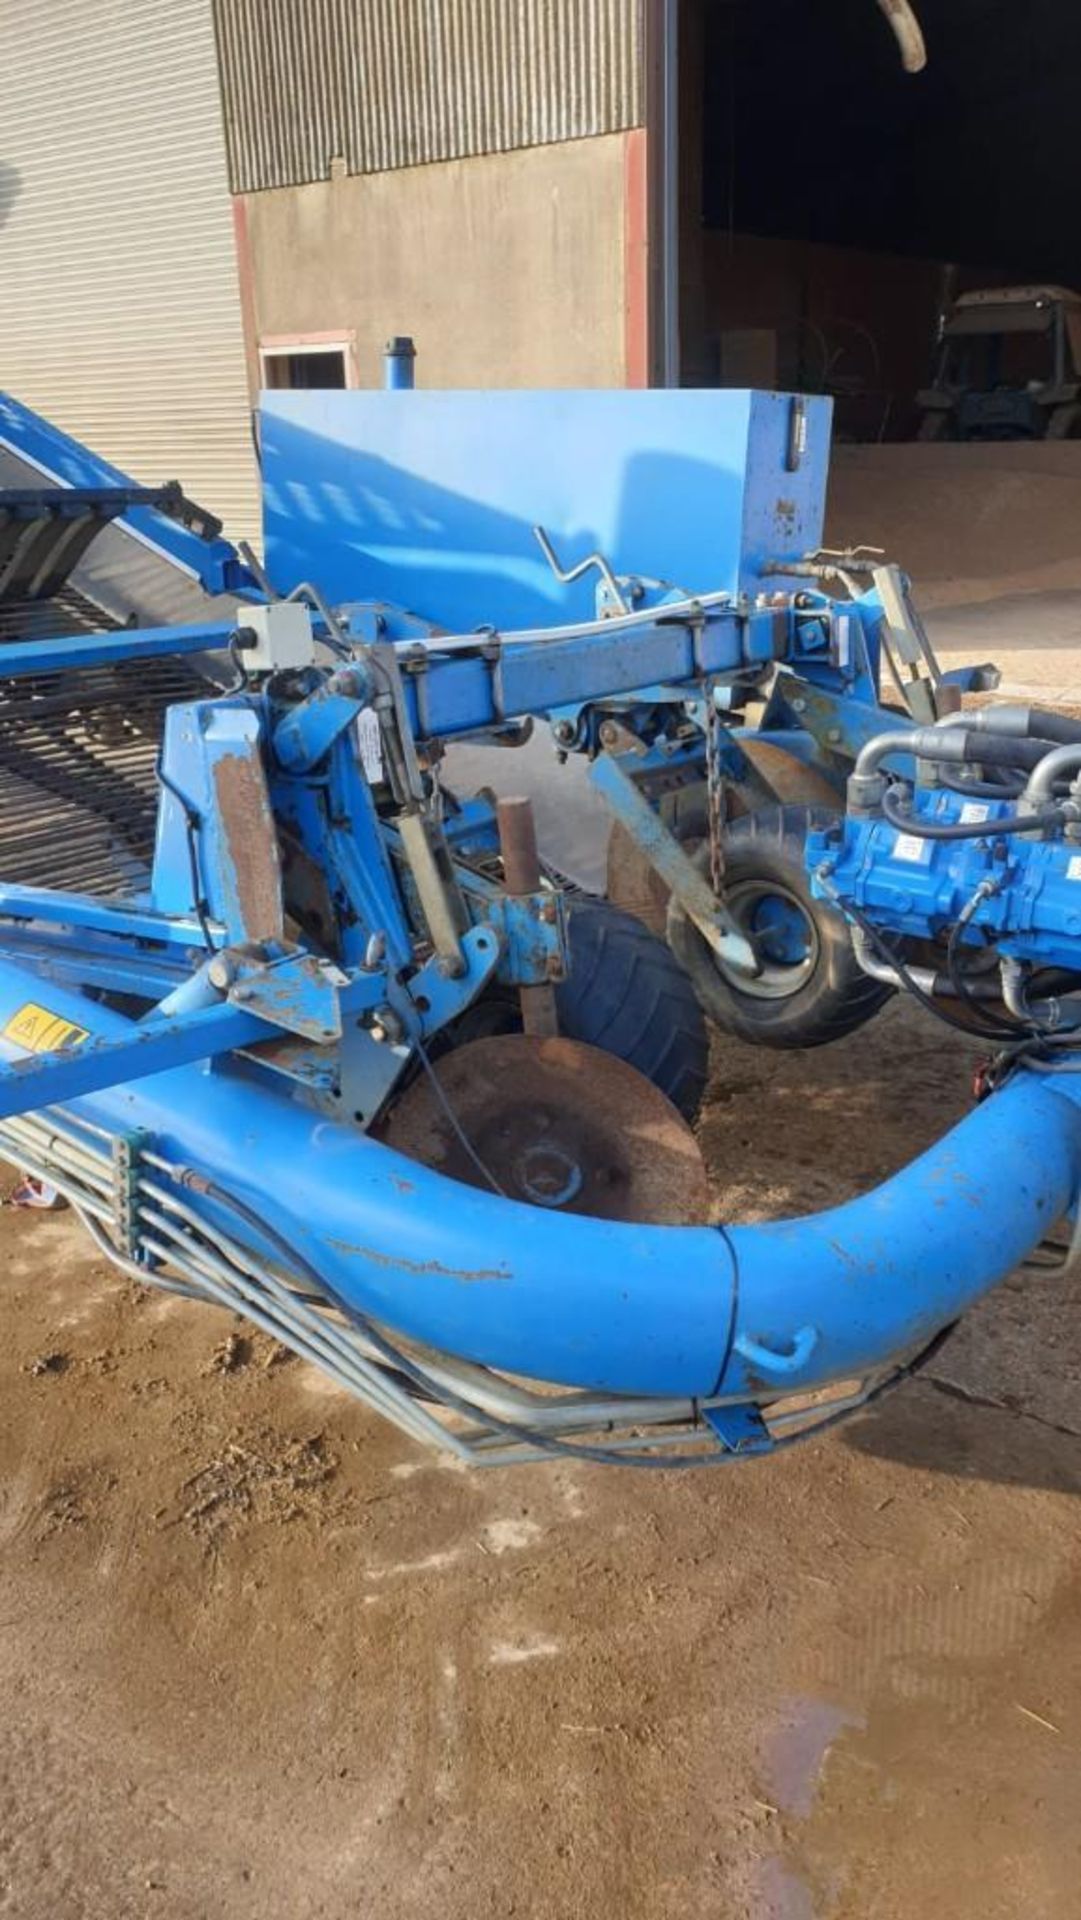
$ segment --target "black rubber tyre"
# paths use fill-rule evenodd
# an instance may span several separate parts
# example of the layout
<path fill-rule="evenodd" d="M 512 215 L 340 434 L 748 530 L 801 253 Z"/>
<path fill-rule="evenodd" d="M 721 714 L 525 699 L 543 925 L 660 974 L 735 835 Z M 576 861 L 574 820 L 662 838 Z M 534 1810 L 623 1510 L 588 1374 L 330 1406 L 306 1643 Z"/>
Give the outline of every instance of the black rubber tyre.
<path fill-rule="evenodd" d="M 689 1122 L 696 1118 L 707 1079 L 709 1046 L 707 1026 L 692 984 L 662 938 L 648 931 L 635 917 L 590 896 L 571 896 L 567 902 L 570 969 L 567 978 L 555 988 L 560 1030 L 565 1037 L 602 1048 L 629 1063 L 658 1087 Z M 519 1003 L 513 988 L 493 988 L 465 1013 L 447 1037 L 455 1047 L 494 1034 L 521 1030 Z"/>
<path fill-rule="evenodd" d="M 736 919 L 758 935 L 760 949 L 767 961 L 761 981 L 750 982 L 720 966 L 706 941 L 676 901 L 669 904 L 668 935 L 672 951 L 689 976 L 704 1012 L 719 1028 L 747 1042 L 777 1048 L 809 1048 L 837 1040 L 869 1020 L 892 994 L 891 988 L 864 975 L 856 960 L 842 914 L 812 895 L 803 855 L 808 831 L 831 824 L 838 814 L 822 807 L 788 806 L 759 810 L 736 821 L 725 834 L 726 896 Z M 780 915 L 786 940 L 797 930 L 804 949 L 795 959 L 783 954 L 771 962 L 769 921 L 762 925 L 763 911 Z M 698 857 L 704 866 L 708 857 L 704 850 Z"/>
<path fill-rule="evenodd" d="M 1056 407 L 1052 410 L 1047 424 L 1046 438 L 1056 440 L 1067 440 L 1077 438 L 1081 430 L 1081 405 L 1073 402 Z"/>
<path fill-rule="evenodd" d="M 692 984 L 664 941 L 647 930 L 634 916 L 590 897 L 572 897 L 568 902 L 569 975 L 556 991 L 560 1028 L 567 1037 L 597 1046 L 624 1060 L 656 1085 L 688 1120 L 696 1118 L 708 1075 L 709 1033 Z"/>

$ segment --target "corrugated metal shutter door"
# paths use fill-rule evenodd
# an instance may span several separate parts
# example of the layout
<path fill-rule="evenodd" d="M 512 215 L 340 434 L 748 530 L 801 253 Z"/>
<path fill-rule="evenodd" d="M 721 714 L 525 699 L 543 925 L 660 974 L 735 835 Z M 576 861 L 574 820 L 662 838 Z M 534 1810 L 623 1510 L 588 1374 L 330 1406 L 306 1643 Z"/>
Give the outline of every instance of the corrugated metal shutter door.
<path fill-rule="evenodd" d="M 145 483 L 177 477 L 192 496 L 221 516 L 233 538 L 257 531 L 257 481 L 250 441 L 243 337 L 210 0 L 3 0 L 0 20 L 0 384 Z"/>

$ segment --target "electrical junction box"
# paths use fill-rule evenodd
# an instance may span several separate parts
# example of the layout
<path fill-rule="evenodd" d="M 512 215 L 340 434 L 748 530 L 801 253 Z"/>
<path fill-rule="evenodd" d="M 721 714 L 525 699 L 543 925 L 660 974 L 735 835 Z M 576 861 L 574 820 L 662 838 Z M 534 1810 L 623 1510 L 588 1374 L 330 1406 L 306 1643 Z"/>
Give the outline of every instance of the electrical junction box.
<path fill-rule="evenodd" d="M 245 669 L 252 674 L 302 668 L 314 664 L 314 645 L 311 615 L 307 607 L 297 602 L 283 602 L 245 606 L 237 615 L 238 631 L 246 631 L 255 636 L 255 645 L 245 644 L 242 655 Z"/>

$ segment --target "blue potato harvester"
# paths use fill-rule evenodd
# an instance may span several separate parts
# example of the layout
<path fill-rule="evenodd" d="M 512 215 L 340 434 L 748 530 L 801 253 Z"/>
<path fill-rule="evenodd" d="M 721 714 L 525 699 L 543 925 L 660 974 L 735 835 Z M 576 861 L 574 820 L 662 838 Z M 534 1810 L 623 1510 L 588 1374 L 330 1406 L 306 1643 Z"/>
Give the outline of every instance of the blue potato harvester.
<path fill-rule="evenodd" d="M 413 1437 L 478 1464 L 565 1455 L 661 1467 L 758 1455 L 841 1418 L 907 1374 L 975 1299 L 1024 1259 L 1069 1260 L 1081 1154 L 1077 1046 L 1081 955 L 1081 725 L 1051 713 L 961 700 L 994 684 L 988 670 L 942 675 L 897 569 L 872 550 L 822 551 L 829 403 L 755 393 L 386 393 L 268 394 L 261 416 L 264 558 L 234 547 L 176 484 L 141 488 L 10 398 L 0 413 L 0 1154 L 65 1195 L 102 1251 L 139 1280 L 232 1308 L 316 1364 Z M 713 1225 L 691 1122 L 705 1081 L 706 1022 L 768 1047 L 820 1045 L 861 1025 L 898 989 L 989 1042 L 978 1104 L 939 1145 L 871 1194 L 819 1215 L 750 1226 Z"/>

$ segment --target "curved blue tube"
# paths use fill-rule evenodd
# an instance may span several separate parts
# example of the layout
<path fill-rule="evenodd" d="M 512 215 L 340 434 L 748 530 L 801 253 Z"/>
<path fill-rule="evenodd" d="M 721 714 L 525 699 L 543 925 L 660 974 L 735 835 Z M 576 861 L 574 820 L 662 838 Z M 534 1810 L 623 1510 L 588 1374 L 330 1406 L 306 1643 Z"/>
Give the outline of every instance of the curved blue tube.
<path fill-rule="evenodd" d="M 469 1360 L 565 1385 L 637 1395 L 706 1397 L 718 1391 L 760 1400 L 868 1372 L 921 1346 L 1010 1270 L 1073 1204 L 1081 1175 L 1081 1117 L 1074 1081 L 1019 1075 L 913 1164 L 863 1198 L 806 1219 L 727 1229 L 634 1226 L 536 1210 L 448 1180 L 354 1131 L 321 1119 L 283 1094 L 282 1083 L 238 1062 L 219 1069 L 188 1067 L 100 1092 L 72 1104 L 90 1120 L 114 1132 L 145 1131 L 165 1156 L 201 1170 L 245 1200 L 318 1271 L 342 1300 L 405 1335 Z M 98 1034 L 125 1031 L 124 1018 L 49 985 L 49 1006 Z M 0 1028 L 30 995 L 31 975 L 0 963 Z M 236 1237 L 251 1240 L 224 1211 L 218 1221 Z"/>
<path fill-rule="evenodd" d="M 798 1371 L 801 1387 L 860 1373 L 893 1354 L 921 1347 L 1010 1271 L 1073 1205 L 1081 1178 L 1081 1115 L 1077 1078 L 1062 1074 L 1052 1086 L 1036 1074 L 1021 1074 L 962 1120 L 944 1139 L 882 1185 L 852 1202 L 810 1217 L 727 1230 L 739 1273 L 738 1331 L 724 1386 L 754 1395 L 792 1380 L 748 1348 L 784 1355 L 801 1330 L 816 1336 Z"/>

